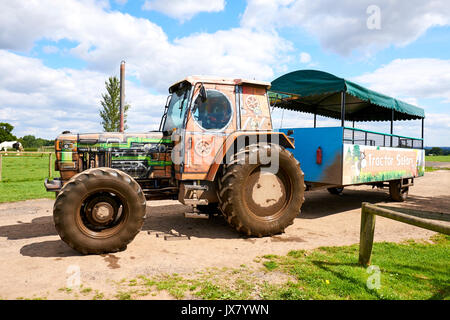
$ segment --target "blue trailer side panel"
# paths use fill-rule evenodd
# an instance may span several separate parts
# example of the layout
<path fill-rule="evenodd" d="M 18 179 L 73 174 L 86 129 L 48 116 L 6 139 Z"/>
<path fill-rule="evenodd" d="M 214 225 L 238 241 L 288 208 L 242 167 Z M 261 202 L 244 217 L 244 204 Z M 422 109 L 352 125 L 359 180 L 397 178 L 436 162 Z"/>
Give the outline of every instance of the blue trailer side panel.
<path fill-rule="evenodd" d="M 343 127 L 322 127 L 318 128 L 295 128 L 279 129 L 286 134 L 288 130 L 293 130 L 294 133 L 290 136 L 295 139 L 295 149 L 291 151 L 299 162 L 302 169 L 305 175 L 305 181 L 338 185 L 342 185 L 342 163 L 343 141 Z M 317 151 L 320 146 L 322 154 L 322 164 L 317 164 Z"/>

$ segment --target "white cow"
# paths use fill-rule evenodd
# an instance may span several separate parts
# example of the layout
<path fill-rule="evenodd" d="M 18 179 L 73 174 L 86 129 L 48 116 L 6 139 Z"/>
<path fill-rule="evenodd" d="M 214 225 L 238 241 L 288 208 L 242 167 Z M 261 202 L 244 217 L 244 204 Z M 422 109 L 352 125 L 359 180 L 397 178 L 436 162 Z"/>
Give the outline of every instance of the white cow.
<path fill-rule="evenodd" d="M 0 151 L 7 151 L 7 150 L 12 148 L 16 149 L 17 152 L 21 151 L 25 150 L 24 149 L 21 143 L 17 141 L 6 141 L 1 143 L 0 144 Z"/>

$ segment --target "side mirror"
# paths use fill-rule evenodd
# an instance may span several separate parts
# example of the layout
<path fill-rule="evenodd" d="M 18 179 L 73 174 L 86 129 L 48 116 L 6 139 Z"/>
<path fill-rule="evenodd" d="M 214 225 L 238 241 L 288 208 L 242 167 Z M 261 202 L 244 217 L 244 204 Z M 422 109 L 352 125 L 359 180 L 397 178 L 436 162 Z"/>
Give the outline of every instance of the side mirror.
<path fill-rule="evenodd" d="M 199 95 L 199 96 L 203 104 L 207 99 L 207 92 L 203 84 L 202 83 L 200 88 Z"/>

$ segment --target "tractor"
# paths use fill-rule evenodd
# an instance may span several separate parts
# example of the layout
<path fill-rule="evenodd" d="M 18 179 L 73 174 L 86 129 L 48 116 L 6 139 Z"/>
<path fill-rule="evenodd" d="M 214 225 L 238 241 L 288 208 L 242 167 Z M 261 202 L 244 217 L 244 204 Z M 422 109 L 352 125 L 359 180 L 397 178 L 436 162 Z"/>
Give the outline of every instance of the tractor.
<path fill-rule="evenodd" d="M 141 230 L 146 214 L 146 201 L 172 199 L 192 207 L 193 212 L 210 214 L 219 212 L 233 228 L 244 235 L 261 237 L 281 233 L 291 224 L 300 211 L 304 198 L 305 185 L 304 176 L 299 163 L 288 149 L 294 149 L 294 139 L 285 133 L 273 130 L 272 125 L 268 91 L 270 83 L 251 80 L 191 76 L 172 85 L 158 131 L 142 133 L 108 132 L 104 133 L 80 134 L 65 131 L 55 139 L 56 167 L 61 177 L 45 181 L 46 190 L 57 193 L 53 213 L 56 230 L 64 242 L 77 251 L 84 254 L 101 254 L 124 250 Z"/>

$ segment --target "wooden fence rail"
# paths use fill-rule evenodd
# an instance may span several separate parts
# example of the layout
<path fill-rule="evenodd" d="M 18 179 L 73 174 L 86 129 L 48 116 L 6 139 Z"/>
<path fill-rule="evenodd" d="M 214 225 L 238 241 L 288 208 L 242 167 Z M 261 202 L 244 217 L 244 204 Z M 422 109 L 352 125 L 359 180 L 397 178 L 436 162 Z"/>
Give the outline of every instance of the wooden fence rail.
<path fill-rule="evenodd" d="M 11 151 L 1 151 L 0 154 L 0 183 L 2 180 L 2 176 L 3 160 L 3 156 L 13 156 L 22 157 L 22 156 L 26 157 L 30 157 L 34 156 L 38 154 L 43 155 L 48 155 L 49 159 L 48 168 L 48 173 L 49 177 L 52 177 L 52 170 L 53 162 L 52 164 L 53 153 L 55 152 L 38 152 L 40 151 L 33 152 L 29 152 L 25 151 L 21 152 Z"/>
<path fill-rule="evenodd" d="M 26 154 L 49 154 L 54 152 L 46 151 L 18 151 L 20 152 L 14 151 L 0 151 L 0 154 L 5 155 L 15 155 L 20 156 Z"/>
<path fill-rule="evenodd" d="M 431 221 L 428 219 L 436 219 L 435 215 L 425 213 L 421 213 L 421 217 L 413 216 L 387 209 L 369 203 L 363 202 L 361 210 L 360 246 L 359 251 L 359 263 L 365 266 L 369 265 L 373 246 L 374 233 L 375 227 L 375 216 L 377 215 L 381 216 L 412 225 L 448 235 L 450 235 L 450 225 L 448 224 Z M 447 221 L 447 219 L 442 219 L 441 221 Z"/>

